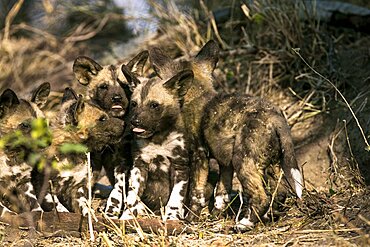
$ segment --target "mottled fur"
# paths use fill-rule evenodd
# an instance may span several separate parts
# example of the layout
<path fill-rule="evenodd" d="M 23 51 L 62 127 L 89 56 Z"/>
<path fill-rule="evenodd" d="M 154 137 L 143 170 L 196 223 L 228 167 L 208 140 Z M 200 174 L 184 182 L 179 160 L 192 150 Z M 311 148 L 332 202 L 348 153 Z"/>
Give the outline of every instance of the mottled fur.
<path fill-rule="evenodd" d="M 234 170 L 235 170 L 242 185 L 244 194 L 249 198 L 249 203 L 243 208 L 244 218 L 238 222 L 237 226 L 241 231 L 245 227 L 252 226 L 256 219 L 264 214 L 269 204 L 269 199 L 266 193 L 263 177 L 271 171 L 270 166 L 280 161 L 280 167 L 284 170 L 287 181 L 300 198 L 302 191 L 302 177 L 295 156 L 289 128 L 280 110 L 265 100 L 244 95 L 245 96 L 217 94 L 213 87 L 212 73 L 218 60 L 218 45 L 213 41 L 209 41 L 201 50 L 196 57 L 187 62 L 178 63 L 168 57 L 158 49 L 151 50 L 149 56 L 156 73 L 162 78 L 166 78 L 185 68 L 191 68 L 194 73 L 194 80 L 184 100 L 183 113 L 186 128 L 190 130 L 192 138 L 192 166 L 190 202 L 192 214 L 187 215 L 189 220 L 193 219 L 192 215 L 199 215 L 199 211 L 204 204 L 205 195 L 208 172 L 208 159 L 213 156 L 220 164 L 220 175 L 218 185 L 216 189 L 215 208 L 220 211 L 224 210 L 228 202 Z M 212 156 L 206 156 L 209 151 Z M 276 180 L 270 183 L 276 184 Z"/>
<path fill-rule="evenodd" d="M 28 161 L 31 150 L 29 150 L 25 147 L 21 146 L 13 147 L 7 144 L 4 149 L 0 151 L 0 212 L 0 216 L 7 212 L 41 211 L 42 210 L 37 200 L 31 181 L 31 172 L 33 167 Z M 37 118 L 45 117 L 38 107 L 45 103 L 50 91 L 50 83 L 44 83 L 35 90 L 32 96 L 31 100 L 18 99 L 17 95 L 10 89 L 5 90 L 0 97 L 0 138 L 4 138 L 5 136 L 13 133 L 18 130 L 25 136 L 29 136 L 31 129 L 31 122 Z"/>
<path fill-rule="evenodd" d="M 112 117 L 117 117 L 121 119 L 125 119 L 129 101 L 131 94 L 130 85 L 122 73 L 122 69 L 123 64 L 117 65 L 102 66 L 90 58 L 81 56 L 76 59 L 73 66 L 74 73 L 77 80 L 80 84 L 85 86 L 85 93 L 86 97 L 99 106 Z M 132 165 L 130 147 L 130 133 L 126 133 L 121 142 L 114 145 L 108 145 L 98 152 L 91 152 L 93 166 L 93 170 L 97 172 L 104 168 L 111 184 L 115 186 L 115 190 L 110 194 L 105 211 L 108 215 L 111 215 L 110 208 L 118 207 L 116 204 L 122 201 L 122 194 L 123 188 L 120 186 L 124 183 L 122 180 L 124 175 L 128 175 L 128 172 Z M 129 61 L 127 65 L 131 72 L 138 76 L 142 75 L 144 66 L 148 57 L 148 51 L 142 51 Z"/>
<path fill-rule="evenodd" d="M 135 135 L 133 142 L 133 168 L 131 171 L 129 181 L 129 188 L 126 200 L 126 211 L 123 212 L 121 219 L 127 219 L 132 217 L 132 215 L 139 215 L 144 213 L 144 206 L 140 203 L 142 202 L 153 211 L 159 210 L 162 205 L 166 205 L 164 219 L 178 219 L 184 217 L 184 202 L 187 192 L 189 173 L 189 141 L 187 137 L 181 111 L 183 98 L 186 94 L 187 90 L 193 79 L 193 73 L 189 70 L 184 70 L 168 80 L 162 80 L 159 78 L 154 78 L 144 81 L 135 88 L 133 94 L 130 105 L 130 117 L 131 129 Z"/>
<path fill-rule="evenodd" d="M 227 198 L 230 193 L 233 171 L 235 171 L 242 186 L 244 196 L 249 200 L 243 208 L 242 214 L 243 218 L 238 222 L 237 227 L 241 230 L 252 225 L 260 219 L 266 213 L 271 200 L 271 195 L 266 189 L 267 182 L 272 185 L 274 181 L 269 182 L 267 178 L 267 169 L 271 170 L 270 166 L 279 163 L 284 172 L 285 177 L 297 195 L 301 198 L 302 188 L 302 179 L 295 155 L 289 127 L 280 109 L 263 99 L 246 95 L 228 94 L 219 94 L 207 104 L 202 123 L 204 138 L 211 155 L 220 163 L 220 179 L 216 193 L 216 210 L 221 211 L 225 209 L 228 202 Z M 218 196 L 227 200 L 226 201 L 218 200 Z M 295 170 L 299 174 L 294 174 Z"/>
<path fill-rule="evenodd" d="M 57 119 L 51 127 L 53 138 L 51 146 L 45 151 L 45 155 L 50 163 L 42 173 L 36 173 L 34 181 L 38 193 L 43 193 L 42 185 L 44 185 L 46 181 L 51 180 L 53 185 L 53 191 L 50 192 L 58 197 L 46 199 L 43 206 L 48 210 L 53 209 L 52 203 L 57 200 L 69 210 L 67 211 L 80 212 L 84 215 L 88 213 L 87 200 L 87 156 L 83 153 L 61 153 L 60 146 L 66 143 L 81 144 L 87 146 L 89 151 L 94 152 L 100 152 L 106 145 L 118 143 L 122 136 L 124 128 L 124 122 L 117 118 L 112 118 L 95 104 L 85 101 L 82 96 L 76 96 L 73 90 L 68 88 L 65 92 L 60 112 Z M 94 183 L 97 177 L 95 173 L 92 183 Z M 50 164 L 55 161 L 56 167 Z"/>
<path fill-rule="evenodd" d="M 191 69 L 194 74 L 194 79 L 183 99 L 182 113 L 186 129 L 191 140 L 190 154 L 191 160 L 190 196 L 190 212 L 187 217 L 190 221 L 194 220 L 199 215 L 202 208 L 206 206 L 206 201 L 205 189 L 207 186 L 207 181 L 209 169 L 207 152 L 201 140 L 202 132 L 201 120 L 205 105 L 217 94 L 213 86 L 213 78 L 212 73 L 218 60 L 218 46 L 213 42 L 209 42 L 201 49 L 197 55 L 188 62 L 175 62 L 162 51 L 156 47 L 149 51 L 149 57 L 152 65 L 158 76 L 164 80 L 170 78 L 183 69 Z"/>

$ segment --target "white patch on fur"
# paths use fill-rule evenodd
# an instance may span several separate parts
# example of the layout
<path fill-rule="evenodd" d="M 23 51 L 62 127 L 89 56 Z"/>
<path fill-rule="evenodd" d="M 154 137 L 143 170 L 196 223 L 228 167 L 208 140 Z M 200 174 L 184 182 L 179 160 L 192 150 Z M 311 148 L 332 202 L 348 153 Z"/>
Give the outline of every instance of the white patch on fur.
<path fill-rule="evenodd" d="M 222 195 L 218 195 L 215 197 L 215 201 L 214 206 L 216 209 L 222 210 L 226 208 L 226 204 L 224 200 L 224 196 Z"/>
<path fill-rule="evenodd" d="M 35 200 L 36 204 L 34 208 L 33 207 L 31 211 L 41 211 L 41 212 L 43 211 L 40 205 L 37 201 L 37 198 L 35 194 L 34 193 L 34 189 L 31 183 L 32 182 L 28 182 L 27 184 L 26 182 L 26 188 L 25 195 L 29 198 L 31 198 Z"/>
<path fill-rule="evenodd" d="M 180 147 L 182 149 L 186 148 L 185 147 L 185 142 L 183 136 L 183 134 L 177 132 L 174 132 L 170 133 L 166 140 L 160 145 L 150 143 L 145 146 L 141 148 L 141 154 L 140 156 L 143 161 L 150 164 L 151 166 L 152 162 L 151 161 L 155 158 L 160 155 L 164 158 L 164 160 L 161 164 L 160 169 L 166 172 L 169 170 L 170 162 L 169 158 L 177 158 L 178 156 L 174 156 L 172 152 L 176 147 Z M 152 166 L 151 169 L 155 170 Z"/>
<path fill-rule="evenodd" d="M 135 217 L 133 214 L 134 211 L 136 211 L 138 216 L 141 215 L 145 215 L 145 207 L 142 202 L 138 202 L 138 204 L 133 207 L 126 209 L 122 214 L 120 218 L 122 220 L 127 220 L 134 219 Z"/>
<path fill-rule="evenodd" d="M 137 201 L 137 193 L 135 191 L 131 190 L 128 193 L 126 200 L 127 205 L 130 206 L 134 205 Z"/>
<path fill-rule="evenodd" d="M 5 154 L 0 156 L 0 169 L 1 173 L 0 177 L 13 176 L 14 176 L 18 177 L 26 174 L 30 174 L 32 167 L 26 163 L 24 162 L 18 165 L 15 165 L 11 166 L 6 163 L 10 160 L 8 158 Z"/>
<path fill-rule="evenodd" d="M 291 174 L 295 182 L 295 191 L 298 197 L 298 198 L 302 198 L 303 184 L 302 174 L 301 173 L 298 169 L 292 168 L 291 170 Z"/>
<path fill-rule="evenodd" d="M 77 165 L 71 169 L 65 169 L 61 171 L 60 171 L 59 175 L 62 179 L 63 183 L 66 179 L 67 180 L 72 177 L 74 181 L 75 185 L 76 184 L 80 183 L 83 179 L 87 178 L 87 170 L 85 162 L 84 164 Z M 61 163 L 60 167 L 67 166 L 72 163 L 66 158 L 59 163 Z"/>
<path fill-rule="evenodd" d="M 16 214 L 14 212 L 9 209 L 0 202 L 0 208 L 2 208 L 2 212 L 0 216 L 1 217 L 2 217 L 7 213 L 12 214 Z"/>
<path fill-rule="evenodd" d="M 236 221 L 235 228 L 238 230 L 242 232 L 246 231 L 247 230 L 254 227 L 254 223 L 250 221 L 250 219 L 245 217 L 241 220 L 237 222 Z"/>
<path fill-rule="evenodd" d="M 81 213 L 83 216 L 87 216 L 87 215 L 89 211 L 87 198 L 86 198 L 82 196 L 77 199 L 78 204 L 81 211 Z M 81 189 L 80 187 L 79 191 Z"/>
<path fill-rule="evenodd" d="M 161 170 L 166 173 L 168 173 L 169 169 L 169 166 L 168 166 L 164 164 L 162 164 L 161 166 L 160 164 L 160 168 L 159 166 L 160 170 Z"/>
<path fill-rule="evenodd" d="M 203 207 L 204 207 L 206 203 L 205 202 L 205 198 L 202 194 L 202 197 L 200 199 L 195 196 L 192 197 L 192 200 L 197 203 L 198 203 Z"/>
<path fill-rule="evenodd" d="M 55 195 L 53 196 L 49 193 L 47 193 L 44 198 L 45 201 L 49 203 L 55 203 L 55 208 L 57 212 L 69 212 L 68 209 L 65 208 L 59 200 Z"/>
<path fill-rule="evenodd" d="M 179 215 L 180 218 L 184 218 L 184 213 L 183 204 L 184 198 L 180 193 L 185 190 L 186 187 L 188 182 L 186 181 L 180 181 L 180 182 L 174 185 L 168 202 L 166 207 L 164 220 L 171 219 L 177 219 Z M 171 207 L 175 208 L 177 209 L 171 209 Z"/>
<path fill-rule="evenodd" d="M 136 167 L 135 167 L 131 170 L 130 174 L 129 185 L 131 190 L 138 194 L 138 193 L 140 186 L 140 181 L 143 182 L 144 180 L 144 179 L 141 175 L 141 170 Z"/>
<path fill-rule="evenodd" d="M 125 185 L 125 174 L 115 174 L 117 181 L 115 184 L 113 189 L 110 194 L 106 204 L 105 213 L 109 213 L 111 218 L 116 218 L 120 211 L 122 207 L 123 199 L 123 189 Z M 118 202 L 117 204 L 113 204 L 112 199 L 116 199 Z M 110 209 L 110 212 L 108 212 L 108 209 Z"/>

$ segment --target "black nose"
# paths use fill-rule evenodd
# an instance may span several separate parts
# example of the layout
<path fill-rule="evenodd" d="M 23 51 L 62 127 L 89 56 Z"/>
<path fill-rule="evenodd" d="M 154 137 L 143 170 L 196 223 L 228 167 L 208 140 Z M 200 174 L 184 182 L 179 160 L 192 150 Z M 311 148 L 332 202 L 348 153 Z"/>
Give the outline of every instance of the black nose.
<path fill-rule="evenodd" d="M 118 95 L 114 95 L 112 98 L 113 102 L 120 102 L 122 100 L 122 96 Z"/>
<path fill-rule="evenodd" d="M 136 127 L 140 125 L 141 123 L 141 121 L 139 119 L 135 118 L 131 120 L 131 124 Z"/>

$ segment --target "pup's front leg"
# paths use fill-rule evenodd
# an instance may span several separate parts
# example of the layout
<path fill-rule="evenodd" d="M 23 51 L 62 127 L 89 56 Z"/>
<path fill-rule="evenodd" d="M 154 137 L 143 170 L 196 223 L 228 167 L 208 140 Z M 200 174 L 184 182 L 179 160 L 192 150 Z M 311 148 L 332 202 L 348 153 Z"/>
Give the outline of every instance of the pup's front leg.
<path fill-rule="evenodd" d="M 145 214 L 145 208 L 143 204 L 140 199 L 140 198 L 144 191 L 146 187 L 146 183 L 148 175 L 148 164 L 140 158 L 136 158 L 134 161 L 134 166 L 130 172 L 129 184 L 129 188 L 125 202 L 126 208 L 122 215 L 120 219 L 125 220 L 134 218 L 134 216 L 141 215 Z"/>
<path fill-rule="evenodd" d="M 187 193 L 189 179 L 189 175 L 190 171 L 189 166 L 188 152 L 184 149 L 178 149 L 178 155 L 172 161 L 171 173 L 170 175 L 173 180 L 173 187 L 171 192 L 170 197 L 167 203 L 165 211 L 165 216 L 164 220 L 168 220 L 183 219 L 184 217 L 184 199 Z"/>

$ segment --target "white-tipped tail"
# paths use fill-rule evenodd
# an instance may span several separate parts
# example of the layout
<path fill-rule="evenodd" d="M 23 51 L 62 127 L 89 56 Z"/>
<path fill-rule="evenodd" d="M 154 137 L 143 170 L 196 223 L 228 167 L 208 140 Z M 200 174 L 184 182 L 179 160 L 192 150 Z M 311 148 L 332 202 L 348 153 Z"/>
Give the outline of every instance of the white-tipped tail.
<path fill-rule="evenodd" d="M 298 198 L 302 198 L 303 184 L 303 180 L 301 172 L 297 169 L 293 168 L 291 170 L 291 174 L 295 182 L 294 187 L 295 185 L 295 191 L 298 197 Z"/>

